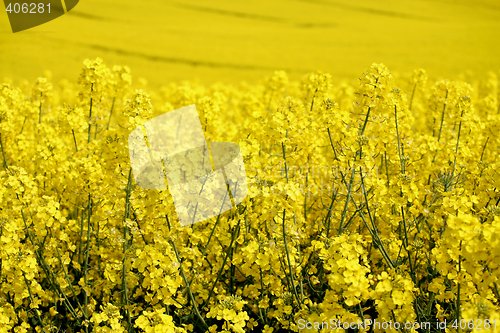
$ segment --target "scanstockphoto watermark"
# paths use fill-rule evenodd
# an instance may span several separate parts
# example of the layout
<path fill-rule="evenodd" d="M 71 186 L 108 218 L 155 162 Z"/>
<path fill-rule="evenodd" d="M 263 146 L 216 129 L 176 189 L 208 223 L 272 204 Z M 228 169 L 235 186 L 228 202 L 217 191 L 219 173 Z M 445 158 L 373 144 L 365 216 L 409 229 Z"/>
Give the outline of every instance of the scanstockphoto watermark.
<path fill-rule="evenodd" d="M 429 330 L 433 325 L 429 322 L 402 322 L 384 321 L 380 321 L 369 319 L 359 320 L 351 322 L 343 322 L 337 319 L 331 319 L 330 321 L 322 322 L 311 322 L 304 319 L 298 319 L 297 324 L 299 330 L 308 329 L 337 330 L 345 330 L 349 329 L 358 330 L 366 330 L 371 328 L 376 329 L 384 329 L 382 330 L 394 329 L 398 330 L 403 329 L 409 330 L 412 329 L 420 329 Z M 442 322 L 436 322 L 435 327 L 439 329 L 442 326 L 446 329 L 446 321 L 443 326 L 438 325 Z"/>
<path fill-rule="evenodd" d="M 313 196 L 331 195 L 335 193 L 338 195 L 347 195 L 351 186 L 351 194 L 359 192 L 359 188 L 362 184 L 361 175 L 365 181 L 371 178 L 378 178 L 380 173 L 378 167 L 367 169 L 356 169 L 352 174 L 352 169 L 348 170 L 342 170 L 338 167 L 326 166 L 290 166 L 286 169 L 282 166 L 266 166 L 262 168 L 256 168 L 252 166 L 247 166 L 247 176 L 249 185 L 257 189 L 261 193 L 265 190 L 272 195 L 282 195 L 284 190 L 283 187 L 278 185 L 286 179 L 298 185 L 301 194 L 309 198 Z"/>
<path fill-rule="evenodd" d="M 465 319 L 449 321 L 445 319 L 443 321 L 429 322 L 405 322 L 381 321 L 369 319 L 359 320 L 359 319 L 355 322 L 343 322 L 337 319 L 332 319 L 326 322 L 311 322 L 304 319 L 299 319 L 297 325 L 299 330 L 308 329 L 345 330 L 349 329 L 366 330 L 371 328 L 380 330 L 381 329 L 386 330 L 391 329 L 400 330 L 404 329 L 407 330 L 414 329 L 431 330 L 429 329 L 444 330 L 450 328 L 466 330 L 478 329 L 491 330 L 489 329 L 497 330 L 497 319 Z"/>
<path fill-rule="evenodd" d="M 244 162 L 238 145 L 230 142 L 211 142 L 209 147 L 195 105 L 191 105 L 162 114 L 139 125 L 129 135 L 128 141 L 130 162 L 132 166 L 132 172 L 136 185 L 145 189 L 164 190 L 168 187 L 173 199 L 177 215 L 182 225 L 187 226 L 217 216 L 234 207 L 244 200 L 247 195 L 247 183 Z"/>
<path fill-rule="evenodd" d="M 79 0 L 39 0 L 35 1 L 21 0 L 4 0 L 5 8 L 13 33 L 21 31 L 35 27 L 53 20 L 61 16 L 66 14 L 70 11 L 78 4 Z"/>

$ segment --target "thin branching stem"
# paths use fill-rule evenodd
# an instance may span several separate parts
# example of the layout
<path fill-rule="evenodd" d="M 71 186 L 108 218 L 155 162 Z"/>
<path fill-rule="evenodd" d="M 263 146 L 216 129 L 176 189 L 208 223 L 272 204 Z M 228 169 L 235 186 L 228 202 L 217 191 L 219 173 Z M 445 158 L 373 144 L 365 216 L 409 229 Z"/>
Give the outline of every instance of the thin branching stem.
<path fill-rule="evenodd" d="M 213 283 L 206 301 L 204 303 L 201 308 L 203 308 L 209 304 L 209 301 L 213 294 L 215 287 L 219 280 L 222 274 L 224 267 L 229 256 L 229 251 L 233 245 L 234 242 L 238 233 L 240 224 L 240 220 L 238 220 L 238 222 L 233 231 L 231 241 L 228 249 L 225 254 L 223 261 L 223 262 L 219 271 L 216 279 Z M 186 284 L 187 282 L 187 277 L 185 280 Z M 195 305 L 194 301 L 194 297 L 193 302 Z"/>
<path fill-rule="evenodd" d="M 398 122 L 397 113 L 397 107 L 395 104 L 394 109 L 395 113 L 395 122 L 397 137 L 398 146 L 398 150 L 401 167 L 401 173 L 404 174 L 405 174 L 405 167 L 403 158 L 402 153 L 401 146 L 401 142 L 399 132 Z"/>
<path fill-rule="evenodd" d="M 208 328 L 208 326 L 201 315 L 197 306 L 196 301 L 192 293 L 192 291 L 186 275 L 183 268 L 181 259 L 174 241 L 171 240 L 170 243 L 172 246 L 174 250 L 179 266 L 180 271 L 187 288 L 189 297 L 193 306 L 194 311 L 199 320 L 203 323 L 204 326 Z M 208 297 L 207 302 L 207 304 L 209 299 Z M 210 294 L 209 297 L 211 296 Z"/>
<path fill-rule="evenodd" d="M 363 135 L 366 128 L 368 122 L 371 109 L 371 107 L 368 107 L 368 108 L 365 120 L 361 130 L 360 135 L 361 136 Z"/>
<path fill-rule="evenodd" d="M 2 140 L 1 133 L 0 134 L 0 147 L 2 152 L 3 162 L 4 168 L 9 171 L 10 171 L 9 167 L 8 166 L 6 157 L 4 149 Z"/>
<path fill-rule="evenodd" d="M 108 130 L 109 130 L 109 126 L 111 121 L 113 111 L 115 103 L 115 101 L 116 97 L 113 97 L 112 104 L 110 109 L 110 113 L 108 121 L 106 128 Z"/>
<path fill-rule="evenodd" d="M 440 142 L 444 120 L 447 103 L 446 103 L 448 96 L 448 91 L 446 91 L 445 103 L 444 103 L 442 112 L 441 117 L 440 127 L 438 135 L 438 142 Z"/>
<path fill-rule="evenodd" d="M 123 242 L 123 249 L 122 272 L 122 302 L 125 303 L 126 309 L 126 316 L 128 327 L 129 332 L 133 329 L 131 319 L 129 304 L 128 289 L 126 276 L 127 272 L 127 268 L 126 264 L 127 260 L 128 240 L 128 231 L 127 220 L 130 214 L 130 205 L 131 207 L 130 198 L 132 190 L 132 168 L 130 168 L 128 178 L 126 189 L 125 207 L 124 211 Z"/>
<path fill-rule="evenodd" d="M 75 148 L 76 152 L 78 152 L 78 148 L 75 134 L 74 130 L 72 128 L 72 134 L 74 141 Z"/>
<path fill-rule="evenodd" d="M 30 301 L 30 302 L 34 304 L 35 302 L 30 286 L 28 279 L 26 277 L 24 271 L 22 274 L 26 285 L 29 293 Z M 33 311 L 34 311 L 36 315 L 41 329 L 43 333 L 45 333 L 43 322 L 40 316 L 40 314 L 37 308 L 34 308 Z"/>
<path fill-rule="evenodd" d="M 90 102 L 89 115 L 88 120 L 89 124 L 88 129 L 88 143 L 90 143 L 91 137 L 91 122 L 92 114 L 93 100 L 92 96 L 93 88 L 93 82 L 91 85 L 91 93 Z"/>
<path fill-rule="evenodd" d="M 286 255 L 287 259 L 288 267 L 289 272 L 288 272 L 290 283 L 290 288 L 292 292 L 296 299 L 298 305 L 302 304 L 302 302 L 298 295 L 296 290 L 295 285 L 292 268 L 288 245 L 286 230 L 286 209 L 284 209 L 283 212 L 283 220 L 282 224 L 283 232 L 283 237 Z M 286 270 L 285 273 L 286 275 Z"/>
<path fill-rule="evenodd" d="M 460 121 L 459 126 L 457 137 L 457 141 L 456 146 L 454 160 L 452 173 L 451 177 L 453 180 L 455 170 L 456 168 L 457 155 L 458 155 L 459 144 L 461 132 L 462 125 L 462 121 Z M 464 112 L 463 110 L 461 113 L 461 117 L 463 116 Z"/>
<path fill-rule="evenodd" d="M 350 181 L 348 186 L 347 187 L 347 194 L 345 203 L 344 208 L 341 215 L 341 220 L 339 224 L 338 233 L 340 236 L 344 229 L 344 222 L 347 214 L 350 198 L 351 200 L 351 195 L 352 187 L 354 179 L 355 169 L 353 166 Z"/>

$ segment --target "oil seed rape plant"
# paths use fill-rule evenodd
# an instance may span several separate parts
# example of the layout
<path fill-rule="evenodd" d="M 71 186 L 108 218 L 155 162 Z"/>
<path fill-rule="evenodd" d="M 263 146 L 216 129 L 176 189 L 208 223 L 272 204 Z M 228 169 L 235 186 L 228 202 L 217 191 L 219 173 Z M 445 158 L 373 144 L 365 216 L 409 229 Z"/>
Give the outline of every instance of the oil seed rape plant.
<path fill-rule="evenodd" d="M 499 171 L 500 121 L 498 78 L 492 71 L 484 81 L 432 81 L 422 69 L 397 80 L 383 64 L 374 64 L 360 76 L 359 85 L 332 85 L 330 74 L 319 72 L 308 74 L 299 82 L 289 82 L 286 72 L 278 71 L 258 84 L 234 86 L 219 84 L 208 87 L 190 82 L 169 85 L 155 92 L 134 88 L 129 68 L 118 66 L 109 69 L 101 59 L 86 60 L 77 84 L 67 81 L 52 83 L 48 74 L 31 85 L 16 87 L 6 81 L 0 85 L 0 144 L 2 168 L 0 175 L 0 332 L 269 332 L 298 331 L 299 319 L 313 322 L 355 322 L 373 318 L 379 321 L 431 323 L 431 328 L 411 328 L 408 332 L 439 331 L 435 322 L 447 320 L 448 331 L 500 331 L 499 289 L 500 263 L 500 178 Z M 235 209 L 203 222 L 181 228 L 168 190 L 145 190 L 133 184 L 126 142 L 130 130 L 161 113 L 195 103 L 208 141 L 231 141 L 240 145 L 245 160 L 250 195 Z M 456 325 L 474 319 L 474 327 Z M 397 332 L 395 327 L 383 331 Z"/>

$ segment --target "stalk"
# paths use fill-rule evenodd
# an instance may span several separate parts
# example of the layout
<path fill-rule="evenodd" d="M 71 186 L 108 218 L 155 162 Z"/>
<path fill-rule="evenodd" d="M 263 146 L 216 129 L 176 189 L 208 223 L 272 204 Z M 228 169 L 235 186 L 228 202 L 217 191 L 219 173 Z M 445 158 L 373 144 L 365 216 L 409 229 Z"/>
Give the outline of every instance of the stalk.
<path fill-rule="evenodd" d="M 452 174 L 452 180 L 453 178 L 456 166 L 457 154 L 458 154 L 459 142 L 461 131 L 462 121 L 460 121 L 459 126 L 457 137 L 457 140 L 455 154 L 453 167 Z M 461 118 L 463 115 L 464 111 L 461 112 Z M 483 148 L 483 152 L 484 154 L 484 150 Z M 482 160 L 482 156 L 481 154 L 481 158 Z M 486 142 L 487 144 L 487 141 Z M 485 145 L 486 147 L 486 144 Z"/>
<path fill-rule="evenodd" d="M 286 159 L 286 149 L 284 145 L 284 143 L 282 143 L 282 153 L 284 161 L 285 169 L 285 174 L 287 182 L 288 184 L 289 178 L 288 171 L 288 167 Z"/>
<path fill-rule="evenodd" d="M 39 124 L 41 124 L 42 120 L 42 103 L 40 100 L 39 109 Z"/>
<path fill-rule="evenodd" d="M 327 128 L 327 130 L 329 137 L 330 143 L 333 150 L 335 156 L 335 160 L 339 160 L 338 155 L 337 157 L 337 153 L 332 140 L 331 133 L 329 128 Z"/>
<path fill-rule="evenodd" d="M 130 168 L 128 178 L 126 189 L 126 197 L 124 217 L 123 240 L 123 249 L 122 272 L 122 287 L 123 291 L 122 296 L 122 302 L 125 302 L 126 308 L 127 319 L 128 327 L 128 331 L 132 331 L 132 327 L 131 316 L 129 306 L 128 290 L 126 276 L 126 264 L 127 256 L 126 252 L 128 248 L 127 237 L 128 228 L 126 224 L 126 221 L 129 216 L 130 210 L 130 198 L 132 187 L 132 181 L 131 177 L 132 173 L 132 168 Z"/>
<path fill-rule="evenodd" d="M 76 152 L 78 152 L 78 149 L 76 139 L 74 130 L 72 128 L 72 133 L 74 141 L 75 147 Z"/>
<path fill-rule="evenodd" d="M 307 169 L 305 185 L 305 191 L 307 191 L 307 193 L 304 193 L 304 208 L 303 206 L 304 212 L 304 221 L 307 221 L 307 200 L 310 195 L 310 193 L 308 190 L 309 171 L 309 157 L 308 155 Z M 314 173 L 313 171 L 313 175 L 314 177 Z"/>
<path fill-rule="evenodd" d="M 304 296 L 303 281 L 302 272 L 299 272 L 299 283 L 301 295 L 301 302 L 302 304 L 304 300 Z M 301 263 L 301 256 L 300 241 L 298 241 L 297 244 L 297 250 L 299 263 Z M 297 228 L 297 224 L 295 214 L 294 215 L 294 223 Z"/>
<path fill-rule="evenodd" d="M 348 186 L 347 187 L 348 192 L 347 195 L 343 211 L 342 212 L 341 219 L 338 230 L 338 235 L 342 235 L 341 234 L 343 231 L 343 226 L 347 213 L 347 211 L 349 203 L 351 196 L 352 187 L 354 179 L 354 174 L 355 170 L 353 166 L 352 170 L 350 182 Z"/>
<path fill-rule="evenodd" d="M 88 143 L 90 142 L 91 138 L 91 122 L 92 112 L 93 100 L 92 96 L 93 88 L 93 82 L 91 85 L 91 96 L 90 101 L 89 118 L 88 135 Z"/>
<path fill-rule="evenodd" d="M 260 295 L 261 297 L 259 301 L 259 303 L 261 299 L 262 301 L 262 297 L 264 294 L 263 276 L 261 267 L 259 267 L 260 277 L 261 291 Z M 264 323 L 265 324 L 267 324 L 267 310 L 266 312 L 266 316 L 263 316 L 262 313 L 260 306 L 259 309 L 259 315 Z"/>
<path fill-rule="evenodd" d="M 324 224 L 326 224 L 327 230 L 327 238 L 329 238 L 330 228 L 331 219 L 333 206 L 336 200 L 337 195 L 337 191 L 335 191 L 335 188 L 333 188 L 332 193 L 332 199 L 327 215 L 325 219 Z"/>
<path fill-rule="evenodd" d="M 483 160 L 484 152 L 486 148 L 487 144 L 489 140 L 489 137 L 487 137 L 486 141 L 483 147 L 480 160 L 482 161 Z"/>
<path fill-rule="evenodd" d="M 24 127 L 25 124 L 27 119 L 27 116 L 25 116 L 24 119 L 21 129 L 21 130 L 19 134 L 22 134 Z"/>
<path fill-rule="evenodd" d="M 26 277 L 24 271 L 23 273 L 23 277 L 29 293 L 30 301 L 32 303 L 34 303 L 34 300 L 29 283 Z M 40 316 L 39 312 L 36 308 L 34 309 L 33 309 L 36 315 L 40 325 L 42 332 L 45 333 L 45 331 L 43 327 L 43 322 Z"/>
<path fill-rule="evenodd" d="M 27 220 L 24 213 L 23 209 L 21 209 L 21 214 L 28 237 L 30 241 L 33 246 L 37 246 L 39 247 L 35 250 L 35 254 L 43 270 L 46 275 L 51 286 L 54 291 L 54 294 L 58 296 L 61 294 L 65 302 L 64 303 L 67 309 L 74 318 L 78 318 L 75 310 L 72 306 L 66 295 L 62 290 L 62 289 L 58 283 L 56 278 L 54 274 L 48 267 L 48 266 L 40 252 L 42 245 L 38 241 L 35 245 L 35 240 L 32 233 L 29 229 L 27 224 Z M 16 195 L 19 202 L 22 203 L 18 195 Z"/>
<path fill-rule="evenodd" d="M 210 266 L 210 263 L 205 255 L 212 238 L 214 234 L 216 228 L 220 220 L 221 214 L 221 212 L 218 213 L 217 218 L 213 228 L 212 229 L 206 245 L 205 246 L 201 254 L 201 258 L 202 256 L 209 264 Z M 190 281 L 189 280 L 189 284 L 190 286 L 195 277 L 195 274 L 193 274 L 193 275 Z M 224 203 L 228 193 L 226 192 L 224 197 L 223 202 Z M 168 216 L 165 216 L 167 220 L 168 221 Z M 170 223 L 168 222 L 169 223 L 169 231 L 170 229 Z M 221 211 L 223 206 L 223 204 L 221 207 Z M 245 220 L 246 222 L 246 217 Z"/>
<path fill-rule="evenodd" d="M 10 170 L 7 163 L 5 152 L 3 146 L 1 135 L 1 132 L 0 135 L 0 148 L 2 152 L 3 162 L 4 168 L 9 171 L 10 171 Z"/>
<path fill-rule="evenodd" d="M 196 302 L 191 290 L 190 285 L 188 282 L 187 277 L 185 274 L 182 264 L 182 262 L 178 253 L 175 243 L 171 240 L 170 242 L 174 250 L 177 260 L 179 264 L 180 271 L 186 285 L 188 291 L 189 297 L 193 305 L 194 310 L 196 315 L 204 325 L 208 328 L 208 326 L 201 315 L 196 304 Z M 211 294 L 210 294 L 208 299 L 207 300 L 207 304 L 209 299 Z M 212 290 L 210 291 L 213 291 L 213 287 Z M 231 244 L 232 246 L 232 241 Z M 226 258 L 227 260 L 227 255 Z M 224 262 L 225 264 L 225 259 Z"/>
<path fill-rule="evenodd" d="M 457 322 L 460 322 L 460 293 L 461 285 L 459 281 L 458 283 L 457 290 L 456 309 L 456 318 Z M 458 271 L 458 276 L 457 280 L 461 279 L 460 278 L 461 267 L 462 257 L 460 253 L 459 258 L 458 266 L 459 264 Z M 460 241 L 460 250 L 461 252 L 462 245 L 462 241 Z"/>
<path fill-rule="evenodd" d="M 84 311 L 85 321 L 88 321 L 88 294 L 87 290 L 88 284 L 88 265 L 90 246 L 90 227 L 91 229 L 90 223 L 92 212 L 92 200 L 90 192 L 89 194 L 88 201 L 87 228 L 87 236 L 85 253 L 84 272 L 84 281 L 85 285 L 84 296 Z M 85 325 L 85 331 L 88 332 L 88 327 L 89 326 Z"/>
<path fill-rule="evenodd" d="M 282 225 L 283 231 L 283 236 L 285 248 L 287 259 L 289 270 L 289 275 L 291 287 L 290 289 L 292 289 L 294 295 L 295 295 L 298 305 L 302 304 L 302 302 L 299 298 L 296 290 L 295 285 L 291 263 L 288 246 L 286 231 L 285 216 L 286 218 L 286 211 L 284 208 L 283 213 L 283 221 Z"/>
<path fill-rule="evenodd" d="M 416 82 L 413 88 L 412 93 L 410 100 L 409 108 L 410 112 L 412 108 L 412 105 L 416 89 L 417 85 L 417 84 Z"/>
<path fill-rule="evenodd" d="M 236 238 L 235 235 L 238 233 L 240 224 L 240 220 L 238 220 L 238 224 L 235 226 L 236 232 L 232 233 L 231 243 L 230 243 L 228 251 L 225 254 L 222 265 L 220 269 L 217 277 L 215 282 L 213 284 L 210 291 L 207 299 L 204 303 L 201 308 L 202 308 L 209 304 L 209 301 L 212 295 L 213 295 L 214 289 L 220 278 L 226 262 L 229 255 L 229 251 L 231 248 Z M 195 307 L 196 312 L 197 311 L 196 304 L 191 294 L 191 289 L 190 291 L 189 285 L 187 285 L 190 296 Z M 185 282 L 187 283 L 187 278 L 185 278 Z M 199 315 L 199 313 L 196 314 Z M 181 272 L 182 274 L 182 269 Z"/>
<path fill-rule="evenodd" d="M 371 107 L 368 107 L 368 109 L 365 120 L 363 126 L 361 130 L 360 136 L 362 136 L 363 135 L 368 122 L 369 117 L 371 109 Z"/>
<path fill-rule="evenodd" d="M 64 273 L 65 277 L 66 280 L 70 288 L 73 295 L 73 296 L 77 302 L 77 304 L 80 310 L 83 314 L 83 310 L 79 301 L 78 300 L 76 293 L 73 287 L 73 285 L 71 281 L 65 266 L 63 263 L 61 255 L 58 247 L 56 247 L 57 255 L 58 253 L 58 258 Z"/>
<path fill-rule="evenodd" d="M 414 269 L 414 267 L 412 264 L 411 253 L 408 249 L 409 245 L 407 229 L 405 216 L 403 206 L 401 206 L 401 211 L 403 222 L 404 234 L 405 238 L 403 242 L 405 249 L 408 255 L 408 261 L 411 274 L 410 274 L 412 279 L 415 284 L 416 282 L 416 277 Z"/>
<path fill-rule="evenodd" d="M 314 111 L 313 110 L 314 103 L 317 91 L 318 91 L 318 88 L 316 88 L 315 93 L 313 95 L 311 103 L 310 112 Z"/>
<path fill-rule="evenodd" d="M 396 105 L 394 106 L 395 110 L 395 121 L 397 137 L 398 146 L 398 150 L 401 167 L 401 173 L 404 174 L 405 174 L 405 169 L 404 162 L 402 157 L 401 144 L 398 126 L 397 111 L 397 107 Z"/>
<path fill-rule="evenodd" d="M 113 97 L 112 104 L 110 111 L 110 113 L 107 125 L 107 130 L 109 130 L 109 127 L 113 111 L 116 97 Z"/>
<path fill-rule="evenodd" d="M 445 113 L 447 105 L 445 101 L 442 112 L 441 119 L 440 127 L 438 135 L 438 144 L 440 141 L 444 120 Z M 434 163 L 437 156 L 438 150 L 436 150 L 435 154 L 432 161 Z M 448 96 L 448 90 L 446 94 L 446 100 Z M 433 131 L 433 136 L 434 134 L 434 129 Z M 434 122 L 435 124 L 435 119 Z"/>
<path fill-rule="evenodd" d="M 440 129 L 438 135 L 438 143 L 440 140 L 442 131 L 444 120 L 445 112 L 447 104 L 445 102 L 444 104 L 441 117 Z M 447 90 L 445 100 L 447 100 L 448 95 L 448 91 Z"/>
<path fill-rule="evenodd" d="M 360 168 L 360 173 L 362 189 L 366 204 L 366 207 L 371 224 L 371 229 L 366 220 L 361 210 L 360 212 L 360 216 L 371 235 L 374 242 L 381 253 L 384 259 L 391 269 L 395 267 L 390 257 L 381 240 L 373 217 L 372 216 L 369 206 L 367 194 L 364 182 L 364 178 L 361 171 L 361 166 Z M 353 197 L 352 199 L 353 203 L 358 210 L 358 207 Z"/>

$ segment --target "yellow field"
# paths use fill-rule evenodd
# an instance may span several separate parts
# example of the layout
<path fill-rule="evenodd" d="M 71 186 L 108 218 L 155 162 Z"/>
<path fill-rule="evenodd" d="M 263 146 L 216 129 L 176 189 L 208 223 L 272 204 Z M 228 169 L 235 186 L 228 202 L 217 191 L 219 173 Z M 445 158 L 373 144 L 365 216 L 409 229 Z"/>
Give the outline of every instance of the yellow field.
<path fill-rule="evenodd" d="M 395 79 L 386 66 L 377 63 L 364 70 L 357 85 L 333 85 L 329 73 L 309 73 L 299 81 L 289 81 L 286 73 L 277 71 L 258 85 L 202 85 L 188 82 L 145 91 L 133 89 L 127 67 L 108 67 L 99 59 L 85 61 L 77 80 L 55 85 L 42 76 L 32 85 L 0 84 L 0 332 L 22 333 L 63 331 L 104 333 L 273 332 L 316 332 L 325 322 L 329 332 L 340 325 L 356 326 L 361 331 L 400 333 L 396 323 L 407 332 L 467 332 L 468 327 L 500 333 L 500 266 L 499 81 L 494 72 L 473 87 L 464 81 L 441 80 L 431 84 L 424 70 L 415 70 L 409 79 Z M 199 207 L 216 206 L 218 187 L 202 173 L 197 179 L 204 183 L 194 191 L 179 175 L 200 175 L 194 154 L 189 155 L 187 167 L 172 168 L 179 155 L 162 160 L 178 178 L 173 184 L 169 178 L 164 187 L 157 187 L 159 167 L 138 173 L 129 150 L 131 132 L 166 112 L 196 103 L 200 124 L 213 154 L 217 142 L 232 142 L 240 146 L 249 192 L 236 207 L 187 227 L 181 216 L 195 218 Z M 154 149 L 145 148 L 141 160 L 153 163 Z M 420 331 L 415 325 L 431 325 Z"/>
<path fill-rule="evenodd" d="M 451 79 L 469 70 L 478 75 L 500 68 L 500 45 L 498 41 L 500 30 L 500 4 L 496 0 L 424 1 L 313 0 L 241 1 L 152 1 L 84 0 L 67 15 L 41 26 L 15 34 L 11 32 L 6 13 L 0 13 L 0 78 L 7 76 L 16 79 L 28 79 L 32 82 L 48 68 L 52 71 L 56 82 L 62 78 L 74 79 L 83 59 L 100 56 L 110 63 L 129 65 L 136 76 L 144 77 L 155 87 L 174 81 L 197 78 L 208 83 L 220 80 L 226 82 L 255 81 L 277 69 L 285 69 L 293 80 L 306 73 L 319 69 L 332 74 L 335 81 L 341 78 L 356 79 L 363 70 L 373 62 L 382 62 L 394 71 L 402 74 L 411 72 L 414 68 L 425 67 L 432 78 L 446 77 Z"/>
<path fill-rule="evenodd" d="M 500 44 L 500 4 L 496 1 L 365 1 L 329 0 L 251 1 L 85 1 L 55 21 L 13 35 L 4 13 L 0 17 L 0 333 L 68 332 L 89 333 L 342 332 L 346 325 L 356 332 L 397 333 L 500 332 Z"/>

